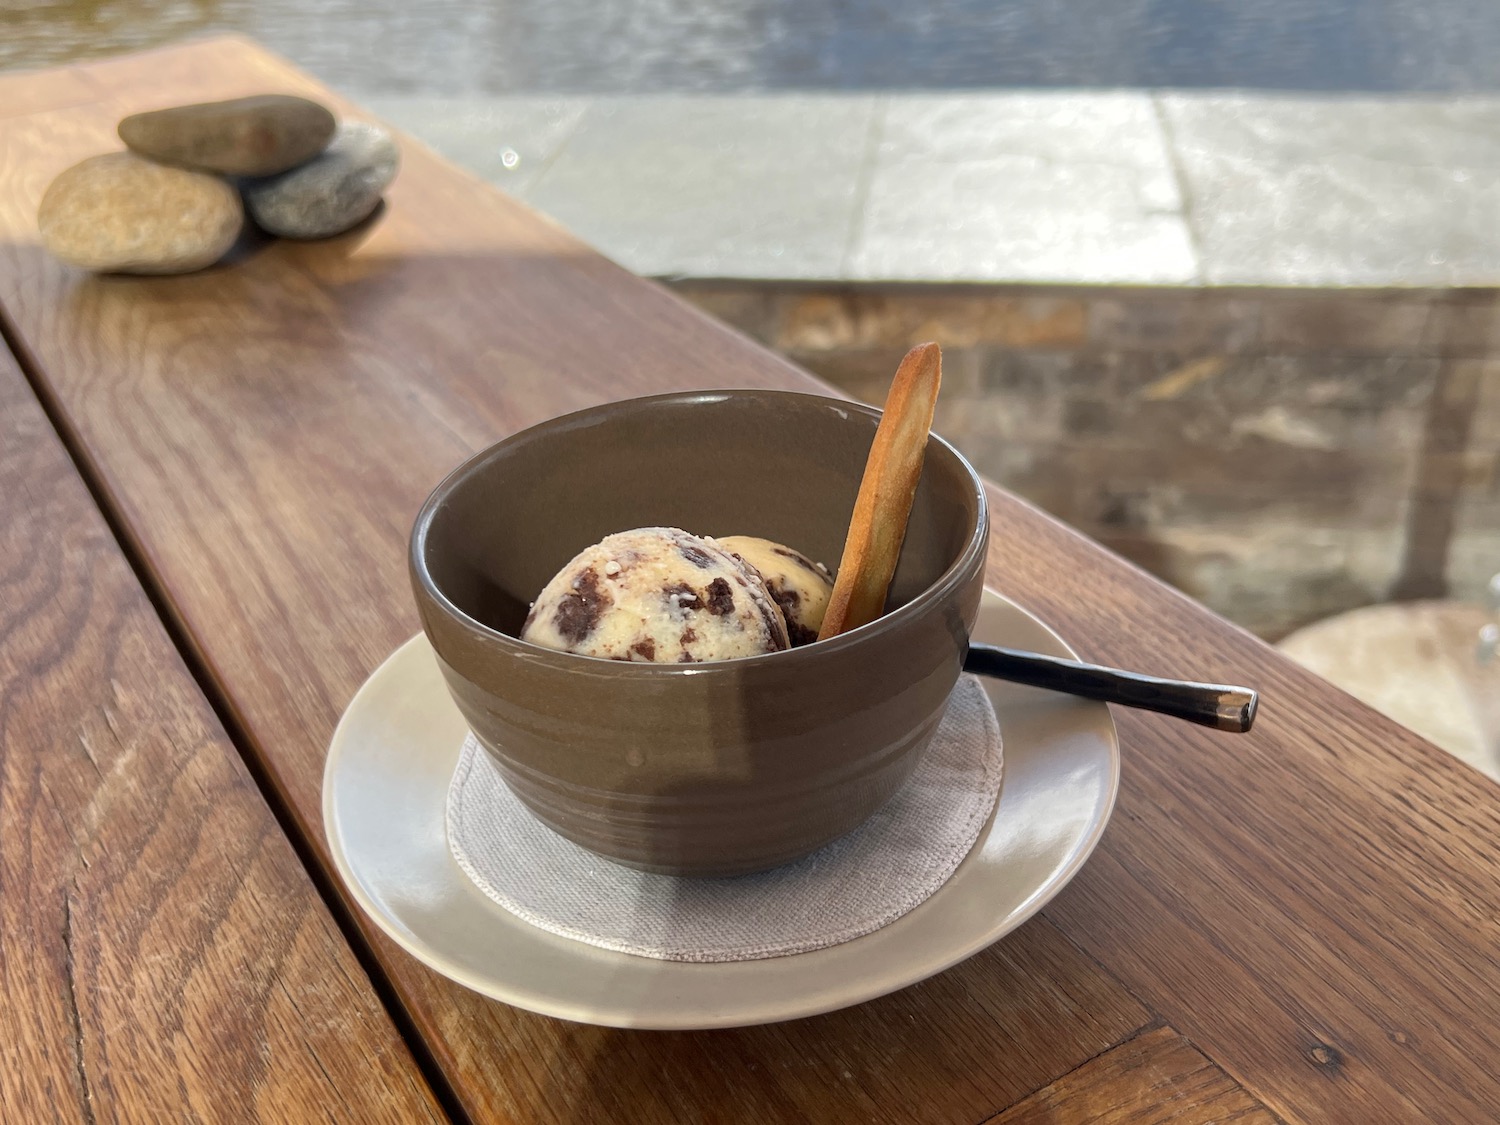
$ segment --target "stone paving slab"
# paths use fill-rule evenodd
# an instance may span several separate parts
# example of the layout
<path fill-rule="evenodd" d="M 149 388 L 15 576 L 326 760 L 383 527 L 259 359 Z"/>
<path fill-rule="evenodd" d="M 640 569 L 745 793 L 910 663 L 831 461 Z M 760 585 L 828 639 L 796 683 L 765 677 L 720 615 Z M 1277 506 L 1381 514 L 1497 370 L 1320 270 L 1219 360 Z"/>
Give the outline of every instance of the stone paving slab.
<path fill-rule="evenodd" d="M 1145 93 L 1086 95 L 1030 94 L 892 98 L 886 106 L 857 239 L 842 275 L 848 280 L 1005 281 L 1089 282 L 1102 278 L 1122 284 L 1191 284 L 1199 275 L 1179 191 L 1154 106 Z"/>
<path fill-rule="evenodd" d="M 992 91 L 967 94 L 849 94 L 458 99 L 359 95 L 376 112 L 499 186 L 531 202 L 639 274 L 676 277 L 816 281 L 1213 286 L 1448 287 L 1500 285 L 1500 98 L 1316 97 L 1237 93 Z"/>
<path fill-rule="evenodd" d="M 1190 221 L 1198 241 L 1205 282 L 1222 285 L 1365 286 L 1454 286 L 1495 284 L 1500 275 L 1500 101 L 1465 102 L 1162 95 L 1158 99 L 1191 204 Z"/>
<path fill-rule="evenodd" d="M 372 114 L 384 118 L 503 190 L 522 197 L 561 150 L 579 123 L 590 99 L 543 96 L 513 96 L 484 99 L 431 96 L 395 96 L 375 94 L 358 99 Z"/>
<path fill-rule="evenodd" d="M 820 279 L 839 276 L 858 208 L 859 184 L 877 102 L 873 97 L 809 98 L 770 95 L 741 98 L 632 97 L 594 100 L 559 155 L 527 191 L 527 200 L 635 271 L 650 275 L 727 276 Z"/>

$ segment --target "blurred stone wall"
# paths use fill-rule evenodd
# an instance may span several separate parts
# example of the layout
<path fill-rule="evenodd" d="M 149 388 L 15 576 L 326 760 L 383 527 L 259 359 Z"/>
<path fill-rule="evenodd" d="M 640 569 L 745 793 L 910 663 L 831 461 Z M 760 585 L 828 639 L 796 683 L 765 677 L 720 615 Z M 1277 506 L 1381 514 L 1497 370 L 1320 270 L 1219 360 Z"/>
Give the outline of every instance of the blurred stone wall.
<path fill-rule="evenodd" d="M 831 288 L 694 281 L 673 286 L 681 295 L 855 396 L 878 404 L 905 349 L 930 338 L 945 348 L 945 383 L 936 426 L 985 473 L 1251 630 L 1274 640 L 1299 625 L 1354 607 L 1399 598 L 1451 596 L 1476 600 L 1500 563 L 1500 295 L 1493 291 L 1059 290 Z"/>

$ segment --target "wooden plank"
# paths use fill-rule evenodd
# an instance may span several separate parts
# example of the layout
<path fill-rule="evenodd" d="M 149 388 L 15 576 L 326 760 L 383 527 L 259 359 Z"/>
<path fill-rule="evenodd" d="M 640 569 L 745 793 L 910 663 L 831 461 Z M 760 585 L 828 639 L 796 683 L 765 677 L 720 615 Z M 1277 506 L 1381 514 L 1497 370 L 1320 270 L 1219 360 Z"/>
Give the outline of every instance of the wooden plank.
<path fill-rule="evenodd" d="M 857 1008 L 784 1024 L 709 1033 L 641 1033 L 580 1026 L 532 1016 L 492 1003 L 451 1010 L 456 996 L 433 995 L 427 1003 L 445 1016 L 455 1042 L 501 1086 L 488 1098 L 465 1083 L 477 1119 L 658 1122 L 893 1121 L 940 1124 L 980 1120 L 1090 1056 L 1131 1035 L 1145 1015 L 1047 923 L 1037 919 L 1005 943 L 932 980 Z M 503 1058 L 471 1041 L 479 1017 L 508 1041 Z"/>
<path fill-rule="evenodd" d="M 774 1093 L 763 1074 L 830 1073 L 851 1042 L 867 1042 L 864 1095 L 906 1117 L 996 1111 L 1119 1040 L 1143 1013 L 1115 978 L 1269 1108 L 1290 1120 L 1375 1120 L 1394 1112 L 1436 1120 L 1485 1121 L 1500 1116 L 1500 1086 L 1483 1059 L 1495 1056 L 1500 850 L 1495 787 L 1254 640 L 1015 499 L 995 491 L 991 581 L 1053 623 L 1089 656 L 1151 671 L 1257 683 L 1267 694 L 1257 733 L 1235 740 L 1153 717 L 1119 714 L 1128 761 L 1119 810 L 1099 854 L 1046 916 L 1087 953 L 1039 971 L 1059 932 L 1041 925 L 928 985 L 853 1012 L 774 1029 L 706 1036 L 635 1036 L 538 1020 L 463 994 L 375 940 L 401 996 L 476 1115 L 568 1117 L 639 1105 L 648 1121 L 733 1102 L 761 1115 L 856 1112 L 867 1103 L 833 1083 Z M 91 460 L 99 479 L 308 838 L 321 849 L 317 785 L 327 738 L 342 707 L 370 669 L 416 628 L 403 562 L 408 523 L 429 487 L 466 454 L 527 423 L 612 397 L 702 386 L 822 387 L 411 145 L 380 222 L 329 244 L 271 244 L 233 267 L 186 279 L 89 279 L 51 261 L 35 247 L 31 216 L 47 174 L 109 143 L 115 117 L 143 74 L 181 73 L 184 98 L 244 92 L 247 74 L 283 89 L 305 80 L 244 44 L 228 44 L 210 68 L 161 53 L 95 77 L 118 101 L 0 122 L 0 162 L 23 173 L 0 200 L 0 303 Z M 1007 1005 L 1058 1013 L 1049 1057 L 1020 1067 Z M 952 1053 L 982 1073 L 926 1080 L 902 1061 Z M 1103 1005 L 1092 1030 L 1057 992 Z M 608 1061 L 609 1088 L 590 1079 L 592 1060 Z M 656 1075 L 682 1073 L 682 1088 L 667 1092 Z"/>
<path fill-rule="evenodd" d="M 1103 1054 L 992 1119 L 988 1125 L 1246 1125 L 1276 1125 L 1276 1118 L 1171 1028 L 1155 1028 Z"/>
<path fill-rule="evenodd" d="M 1060 582 L 1046 560 L 1068 550 L 1077 537 L 1047 519 L 1030 519 L 1009 547 L 997 540 L 990 557 L 1044 619 L 1079 622 L 1073 635 L 1087 655 L 1160 673 L 1255 683 L 1265 694 L 1255 733 L 1228 741 L 1132 711 L 1115 713 L 1128 758 L 1116 817 L 1099 853 L 1046 915 L 1272 1110 L 1289 1120 L 1342 1121 L 1408 1119 L 1487 1122 L 1500 1119 L 1500 1084 L 1476 1060 L 1500 1056 L 1500 1029 L 1490 1015 L 1500 988 L 1500 786 L 1168 589 L 1090 566 L 1074 582 Z"/>
<path fill-rule="evenodd" d="M 0 1104 L 6 1121 L 325 1119 L 356 1122 L 442 1120 L 424 1080 L 277 823 L 181 661 L 8 351 L 0 348 L 0 652 Z"/>

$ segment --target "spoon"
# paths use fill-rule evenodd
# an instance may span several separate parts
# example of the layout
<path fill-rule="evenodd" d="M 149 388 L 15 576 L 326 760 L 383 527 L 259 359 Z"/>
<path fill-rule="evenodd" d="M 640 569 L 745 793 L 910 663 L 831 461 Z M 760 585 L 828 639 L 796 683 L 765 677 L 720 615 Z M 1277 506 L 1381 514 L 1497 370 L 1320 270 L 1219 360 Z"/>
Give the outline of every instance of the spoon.
<path fill-rule="evenodd" d="M 1164 679 L 1118 669 L 987 644 L 971 643 L 963 665 L 967 672 L 1095 700 L 1156 712 L 1226 732 L 1243 733 L 1251 730 L 1258 707 L 1258 692 L 1243 687 Z"/>

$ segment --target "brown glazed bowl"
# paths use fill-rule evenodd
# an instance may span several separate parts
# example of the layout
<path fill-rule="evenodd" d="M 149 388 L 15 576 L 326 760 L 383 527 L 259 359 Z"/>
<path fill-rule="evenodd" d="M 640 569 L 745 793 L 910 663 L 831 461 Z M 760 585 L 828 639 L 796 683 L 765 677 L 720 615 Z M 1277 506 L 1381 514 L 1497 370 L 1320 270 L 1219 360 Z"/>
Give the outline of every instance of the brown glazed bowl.
<path fill-rule="evenodd" d="M 517 796 L 548 826 L 587 849 L 631 867 L 682 875 L 729 875 L 757 871 L 799 858 L 857 827 L 901 787 L 936 729 L 960 670 L 981 594 L 989 522 L 981 481 L 946 441 L 931 439 L 887 613 L 877 621 L 828 641 L 760 657 L 690 665 L 616 662 L 546 649 L 517 639 L 531 600 L 574 554 L 613 532 L 644 526 L 673 526 L 711 537 L 745 534 L 773 539 L 836 567 L 880 412 L 848 402 L 785 391 L 689 392 L 622 401 L 560 417 L 511 436 L 468 460 L 437 487 L 416 518 L 409 563 L 422 621 L 455 702 Z"/>

